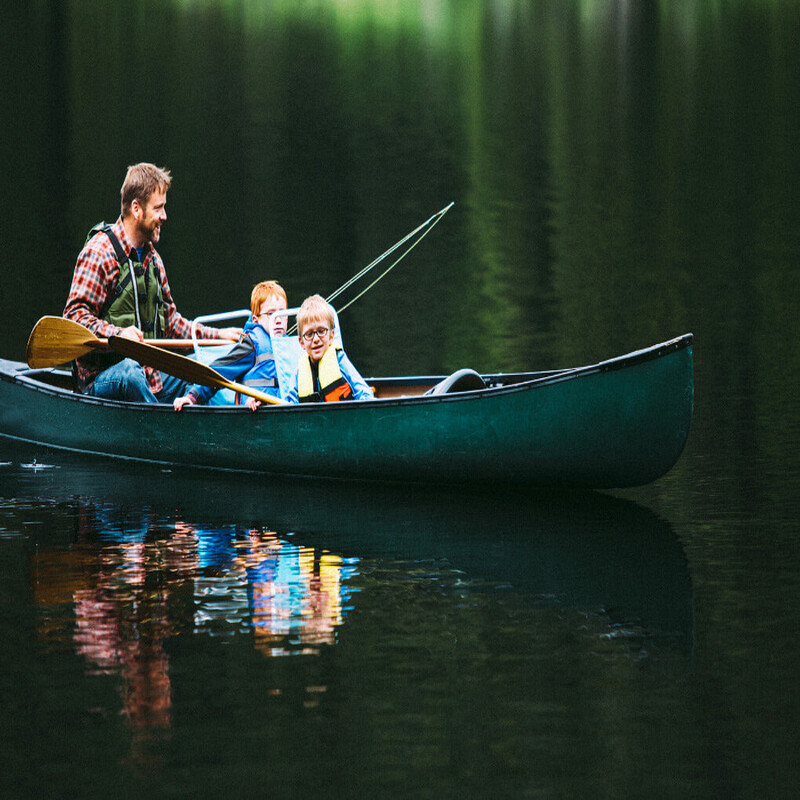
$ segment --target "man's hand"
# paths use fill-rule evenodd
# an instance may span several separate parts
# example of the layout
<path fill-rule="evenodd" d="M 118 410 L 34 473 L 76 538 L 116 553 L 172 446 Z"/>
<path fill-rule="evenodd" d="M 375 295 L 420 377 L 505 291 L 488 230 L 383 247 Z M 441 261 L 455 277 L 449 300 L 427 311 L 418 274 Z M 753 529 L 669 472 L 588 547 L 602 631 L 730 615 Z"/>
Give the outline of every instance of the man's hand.
<path fill-rule="evenodd" d="M 228 328 L 224 328 L 218 329 L 218 337 L 235 342 L 238 342 L 243 332 L 241 328 L 230 327 Z"/>
<path fill-rule="evenodd" d="M 139 342 L 143 342 L 144 338 L 143 334 L 141 330 L 134 326 L 129 326 L 129 327 L 122 329 L 118 335 L 123 338 L 134 340 Z"/>
<path fill-rule="evenodd" d="M 173 404 L 174 410 L 179 411 L 186 405 L 194 405 L 196 402 L 194 398 L 191 394 L 187 394 L 187 395 L 180 397 L 174 399 Z"/>

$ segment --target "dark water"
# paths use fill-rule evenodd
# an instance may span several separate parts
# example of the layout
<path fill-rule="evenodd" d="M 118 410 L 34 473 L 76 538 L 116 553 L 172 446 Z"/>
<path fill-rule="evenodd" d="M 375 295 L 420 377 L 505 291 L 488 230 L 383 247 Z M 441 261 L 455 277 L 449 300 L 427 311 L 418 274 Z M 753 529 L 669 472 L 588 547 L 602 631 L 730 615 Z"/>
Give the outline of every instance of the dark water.
<path fill-rule="evenodd" d="M 223 2 L 4 3 L 0 217 L 3 236 L 3 357 L 21 359 L 34 321 L 62 309 L 77 252 L 91 224 L 115 217 L 125 166 L 146 159 L 170 167 L 174 176 L 161 246 L 178 306 L 189 316 L 245 306 L 253 283 L 277 277 L 295 302 L 315 291 L 327 294 L 450 200 L 456 203 L 432 233 L 341 319 L 347 352 L 365 374 L 442 373 L 461 367 L 508 370 L 578 365 L 694 331 L 697 405 L 689 444 L 675 470 L 649 487 L 610 496 L 270 482 L 116 465 L 0 443 L 0 797 L 82 796 L 453 797 L 790 797 L 797 783 L 799 600 L 800 354 L 797 306 L 800 254 L 800 5 L 794 2 L 655 3 L 645 2 L 227 3 Z"/>

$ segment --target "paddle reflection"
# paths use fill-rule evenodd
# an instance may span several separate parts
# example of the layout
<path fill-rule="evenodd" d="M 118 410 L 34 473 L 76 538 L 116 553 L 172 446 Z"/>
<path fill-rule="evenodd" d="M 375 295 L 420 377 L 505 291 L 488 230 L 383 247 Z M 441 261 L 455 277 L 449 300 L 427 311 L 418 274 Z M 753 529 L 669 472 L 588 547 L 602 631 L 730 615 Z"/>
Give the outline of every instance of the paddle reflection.
<path fill-rule="evenodd" d="M 337 627 L 342 624 L 350 592 L 348 581 L 357 574 L 357 561 L 292 543 L 270 530 L 196 527 L 180 520 L 166 521 L 142 512 L 132 517 L 117 509 L 82 504 L 77 516 L 77 539 L 68 549 L 37 549 L 32 556 L 31 571 L 35 601 L 40 610 L 39 636 L 53 647 L 69 642 L 84 660 L 87 675 L 118 675 L 123 678 L 123 710 L 135 729 L 166 729 L 171 723 L 170 659 L 164 643 L 179 635 L 219 637 L 252 636 L 254 648 L 265 656 L 318 655 L 323 647 L 335 645 Z"/>

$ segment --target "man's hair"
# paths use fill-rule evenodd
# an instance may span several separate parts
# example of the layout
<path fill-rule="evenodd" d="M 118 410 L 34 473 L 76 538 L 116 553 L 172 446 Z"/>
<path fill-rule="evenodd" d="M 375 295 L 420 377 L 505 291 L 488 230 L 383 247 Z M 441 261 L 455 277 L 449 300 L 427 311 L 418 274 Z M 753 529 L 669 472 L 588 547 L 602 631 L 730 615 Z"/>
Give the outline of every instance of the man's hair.
<path fill-rule="evenodd" d="M 327 322 L 329 329 L 333 330 L 334 326 L 334 315 L 332 307 L 319 295 L 312 295 L 304 300 L 297 313 L 297 320 L 298 334 L 302 335 L 306 323 L 313 320 L 319 319 Z"/>
<path fill-rule="evenodd" d="M 274 280 L 263 281 L 255 285 L 251 294 L 251 310 L 253 315 L 256 316 L 260 313 L 261 308 L 266 299 L 274 295 L 280 297 L 285 301 L 287 300 L 285 290 L 275 281 Z"/>
<path fill-rule="evenodd" d="M 156 191 L 166 192 L 171 184 L 171 176 L 169 171 L 158 167 L 150 163 L 143 162 L 129 167 L 121 189 L 121 211 L 123 217 L 128 215 L 133 201 L 136 200 L 145 207 L 151 195 Z"/>

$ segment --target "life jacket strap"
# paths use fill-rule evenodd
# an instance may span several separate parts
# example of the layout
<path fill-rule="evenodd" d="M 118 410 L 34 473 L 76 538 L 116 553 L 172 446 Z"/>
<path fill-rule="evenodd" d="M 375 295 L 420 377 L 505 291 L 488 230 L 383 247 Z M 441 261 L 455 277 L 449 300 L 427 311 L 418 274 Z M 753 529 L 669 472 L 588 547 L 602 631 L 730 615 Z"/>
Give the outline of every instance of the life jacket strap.
<path fill-rule="evenodd" d="M 106 234 L 111 243 L 120 267 L 127 262 L 129 263 L 129 270 L 122 280 L 118 281 L 111 291 L 108 294 L 104 303 L 100 310 L 99 318 L 104 319 L 113 303 L 122 295 L 127 285 L 131 280 L 133 271 L 129 256 L 125 252 L 119 239 L 114 232 L 112 226 L 105 222 L 101 227 L 93 229 Z"/>

